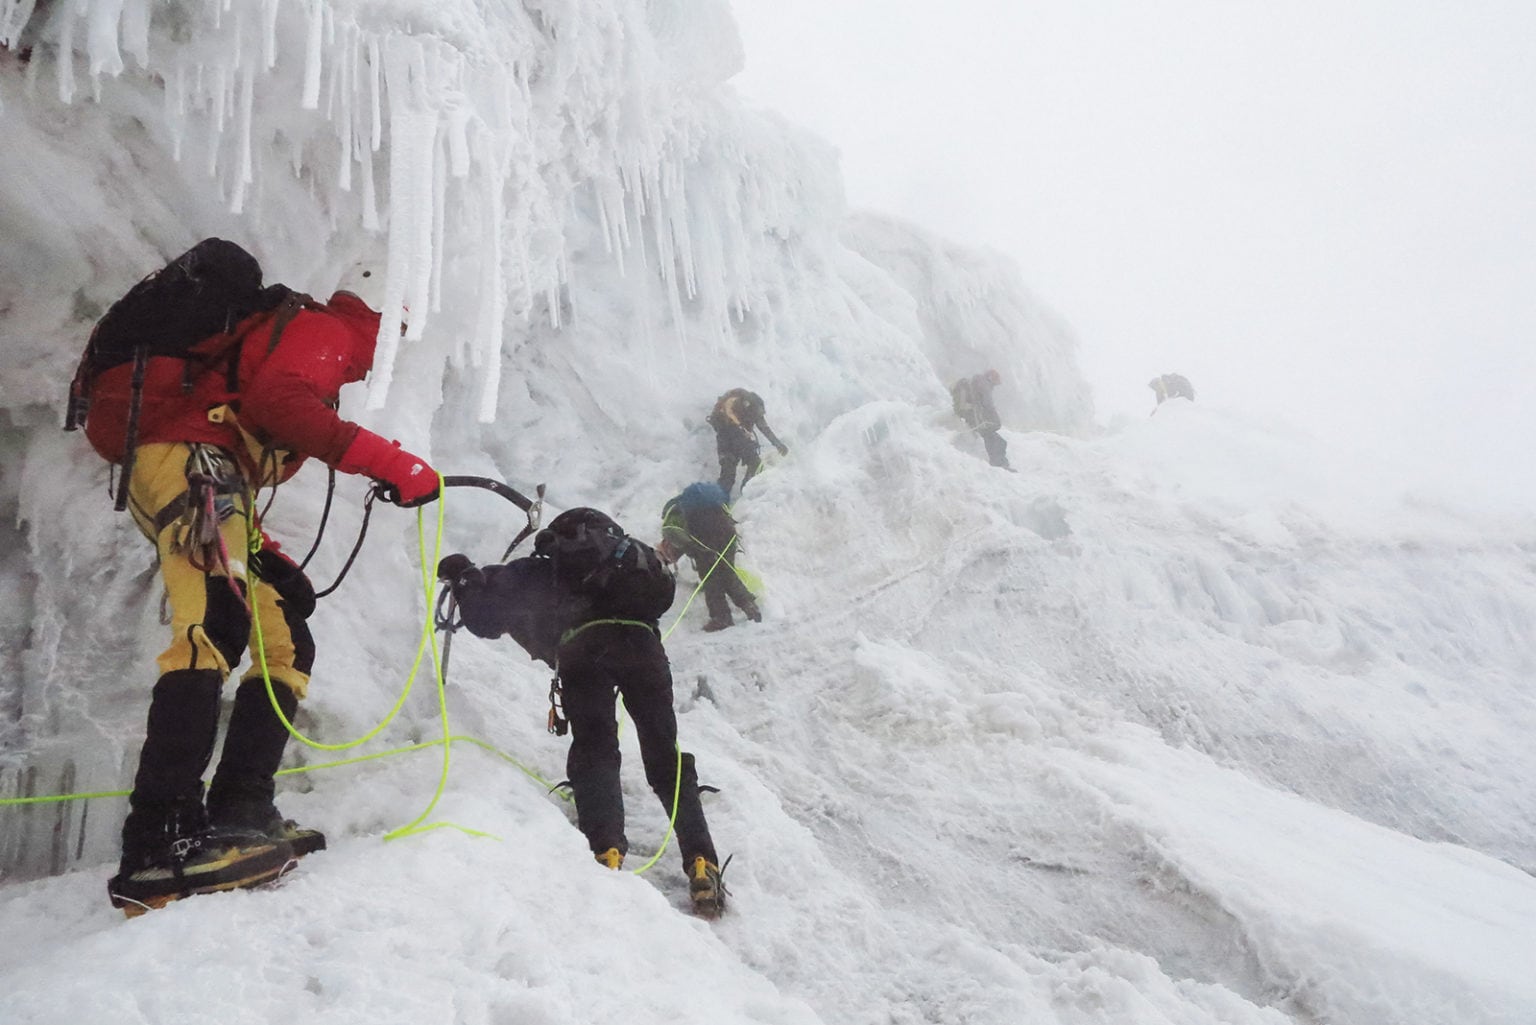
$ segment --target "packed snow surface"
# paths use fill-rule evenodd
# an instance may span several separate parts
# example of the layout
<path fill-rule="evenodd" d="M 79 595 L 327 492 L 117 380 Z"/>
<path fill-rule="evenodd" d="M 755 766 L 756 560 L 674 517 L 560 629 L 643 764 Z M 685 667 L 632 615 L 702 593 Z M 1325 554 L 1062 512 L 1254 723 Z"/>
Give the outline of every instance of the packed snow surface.
<path fill-rule="evenodd" d="M 691 918 L 674 847 L 641 874 L 597 867 L 558 792 L 566 743 L 544 731 L 548 673 L 507 642 L 456 635 L 441 706 L 429 648 L 401 713 L 368 745 L 338 752 L 292 747 L 279 806 L 331 840 L 275 888 L 192 899 L 128 922 L 105 901 L 122 799 L 0 807 L 0 1022 L 921 1023 L 1520 1025 L 1536 1020 L 1536 523 L 1463 509 L 1454 496 L 1404 491 L 1390 465 L 1202 397 L 1098 428 L 1070 331 L 1029 294 L 1009 263 L 872 214 L 845 211 L 831 148 L 733 96 L 742 50 L 725 0 L 197 2 L 0 0 L 0 325 L 0 578 L 0 797 L 121 790 L 130 779 L 162 631 L 150 549 L 104 495 L 107 467 L 60 424 L 64 389 L 92 320 L 136 279 L 206 234 L 247 244 L 274 278 L 321 295 L 361 266 L 376 267 L 386 325 L 375 373 L 342 410 L 452 472 L 548 486 L 549 510 L 594 504 L 651 539 L 665 499 L 716 470 L 706 411 L 728 387 L 752 387 L 788 446 L 736 502 L 748 566 L 764 583 L 764 622 L 705 635 L 700 601 L 665 618 L 683 744 L 697 755 L 733 905 L 715 924 Z M 522 519 L 489 493 L 454 490 L 422 516 L 378 507 L 359 565 L 313 619 L 321 656 L 298 726 L 331 745 L 368 733 L 403 691 L 423 635 L 422 548 L 496 559 Z M 949 408 L 948 383 L 992 366 L 1003 374 L 998 399 L 1015 474 L 991 467 Z M 267 525 L 301 555 L 320 521 L 325 475 L 312 468 L 280 491 Z M 645 866 L 667 830 L 625 731 L 631 870 Z M 329 584 L 359 527 L 364 482 L 346 477 L 311 575 Z"/>

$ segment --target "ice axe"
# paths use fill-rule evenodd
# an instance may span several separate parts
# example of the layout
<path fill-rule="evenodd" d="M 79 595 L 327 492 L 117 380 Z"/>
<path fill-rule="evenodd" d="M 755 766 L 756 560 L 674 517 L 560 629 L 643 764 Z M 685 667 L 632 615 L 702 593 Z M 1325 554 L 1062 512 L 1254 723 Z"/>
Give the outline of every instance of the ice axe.
<path fill-rule="evenodd" d="M 518 545 L 528 536 L 539 528 L 546 486 L 542 483 L 536 486 L 536 498 L 530 499 L 506 483 L 490 478 L 472 475 L 451 475 L 442 477 L 444 487 L 475 487 L 490 491 L 511 502 L 528 515 L 526 525 L 513 539 L 499 561 L 506 562 Z"/>

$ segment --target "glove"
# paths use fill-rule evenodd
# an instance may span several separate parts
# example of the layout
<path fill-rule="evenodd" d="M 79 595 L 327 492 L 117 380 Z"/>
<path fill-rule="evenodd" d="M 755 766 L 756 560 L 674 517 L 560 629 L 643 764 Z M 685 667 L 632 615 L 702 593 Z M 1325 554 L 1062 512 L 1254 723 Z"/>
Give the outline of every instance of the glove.
<path fill-rule="evenodd" d="M 682 554 L 678 547 L 669 540 L 663 539 L 654 546 L 657 553 L 665 563 L 672 564 L 678 562 Z"/>
<path fill-rule="evenodd" d="M 483 582 L 483 575 L 468 557 L 462 554 L 455 553 L 443 558 L 440 562 L 437 571 L 438 579 L 446 582 L 455 589 L 462 584 L 474 585 Z"/>
<path fill-rule="evenodd" d="M 271 586 L 289 611 L 306 620 L 313 614 L 317 601 L 315 591 L 311 582 L 296 563 L 279 550 L 278 546 L 263 536 L 264 546 L 251 557 L 251 566 L 257 578 Z"/>
<path fill-rule="evenodd" d="M 456 553 L 441 559 L 437 570 L 438 578 L 446 582 L 451 590 L 464 626 L 474 635 L 486 639 L 496 639 L 507 631 L 507 611 L 494 590 L 497 575 L 503 567 L 495 565 L 480 569 L 466 556 Z"/>
<path fill-rule="evenodd" d="M 774 443 L 778 453 L 781 457 L 787 456 L 788 452 L 787 446 L 781 443 Z"/>
<path fill-rule="evenodd" d="M 435 470 L 424 460 L 402 449 L 397 441 L 389 441 L 370 431 L 360 428 L 336 468 L 343 472 L 367 475 L 386 484 L 385 498 L 402 507 L 408 508 L 424 505 L 439 496 L 440 479 Z"/>

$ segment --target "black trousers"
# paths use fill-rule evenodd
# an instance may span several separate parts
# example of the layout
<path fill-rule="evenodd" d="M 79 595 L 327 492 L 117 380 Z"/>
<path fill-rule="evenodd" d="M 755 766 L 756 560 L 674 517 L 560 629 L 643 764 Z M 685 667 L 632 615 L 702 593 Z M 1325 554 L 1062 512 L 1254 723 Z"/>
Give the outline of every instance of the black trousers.
<path fill-rule="evenodd" d="M 693 755 L 681 754 L 681 782 L 678 778 L 679 759 L 670 667 L 660 640 L 652 629 L 626 624 L 598 624 L 582 630 L 559 648 L 559 669 L 572 742 L 567 761 L 567 773 L 576 804 L 578 824 L 595 854 L 613 847 L 627 853 L 620 771 L 621 760 L 614 696 L 621 695 L 639 741 L 647 782 L 670 814 L 676 792 L 675 833 L 686 867 L 697 855 L 719 864 L 700 801 Z"/>
<path fill-rule="evenodd" d="M 755 606 L 755 598 L 734 569 L 737 544 L 731 544 L 723 549 L 723 558 L 718 557 L 716 552 L 701 548 L 689 552 L 696 572 L 704 582 L 703 589 L 706 606 L 711 620 L 732 621 L 731 602 L 744 611 Z"/>
<path fill-rule="evenodd" d="M 1008 468 L 1009 464 L 1006 455 L 1007 443 L 995 429 L 978 431 L 982 439 L 991 465 L 994 466 Z"/>
<path fill-rule="evenodd" d="M 719 485 L 729 496 L 734 486 L 738 465 L 744 468 L 743 487 L 761 468 L 761 455 L 760 446 L 754 434 L 739 425 L 728 423 L 714 423 L 717 436 L 717 451 L 720 467 Z"/>

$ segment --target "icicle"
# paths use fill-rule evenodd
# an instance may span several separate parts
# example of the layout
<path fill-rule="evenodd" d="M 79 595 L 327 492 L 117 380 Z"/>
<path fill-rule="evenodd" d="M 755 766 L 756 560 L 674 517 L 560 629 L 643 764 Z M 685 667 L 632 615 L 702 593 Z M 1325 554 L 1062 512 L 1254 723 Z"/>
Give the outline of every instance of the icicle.
<path fill-rule="evenodd" d="M 407 136 L 414 137 L 409 167 L 410 181 L 407 198 L 414 210 L 407 220 L 410 229 L 409 244 L 412 250 L 411 274 L 406 293 L 406 303 L 412 308 L 423 312 L 410 323 L 406 336 L 407 340 L 419 340 L 422 336 L 430 307 L 430 293 L 432 254 L 434 156 L 437 121 L 436 113 L 411 114 L 412 125 Z M 391 202 L 391 227 L 399 205 L 392 189 Z"/>
<path fill-rule="evenodd" d="M 470 162 L 468 137 L 467 132 L 473 113 L 463 102 L 456 102 L 445 111 L 446 121 L 445 131 L 448 145 L 447 155 L 452 175 L 457 178 L 463 178 L 468 175 Z"/>
<path fill-rule="evenodd" d="M 267 70 L 275 68 L 277 57 L 277 41 L 276 24 L 279 7 L 279 0 L 262 0 L 263 63 L 263 67 Z"/>
<path fill-rule="evenodd" d="M 341 111 L 336 121 L 340 151 L 338 166 L 338 188 L 344 192 L 351 192 L 352 161 L 356 151 L 354 143 L 356 133 L 354 100 L 357 89 L 357 61 L 358 41 L 355 27 L 348 27 L 346 41 L 342 44 L 340 67 L 337 77 Z"/>
<path fill-rule="evenodd" d="M 322 60 L 322 33 L 324 12 L 321 0 L 310 0 L 308 33 L 303 91 L 301 105 L 304 110 L 316 110 L 319 106 L 319 95 Z"/>
<path fill-rule="evenodd" d="M 172 142 L 173 159 L 179 163 L 181 159 L 185 133 L 187 100 L 186 95 L 185 67 L 183 62 L 177 59 L 174 70 L 167 83 L 165 94 L 166 114 Z"/>
<path fill-rule="evenodd" d="M 443 260 L 447 197 L 447 162 L 444 151 L 448 146 L 440 139 L 435 147 L 436 153 L 433 172 L 432 239 L 429 291 L 431 312 L 440 312 L 442 308 L 442 266 Z"/>
<path fill-rule="evenodd" d="M 338 69 L 334 63 L 327 67 L 328 74 L 325 75 L 325 80 L 322 90 L 324 94 L 323 116 L 326 121 L 334 124 L 336 119 L 335 114 L 337 102 L 338 80 Z"/>
<path fill-rule="evenodd" d="M 228 44 L 231 57 L 230 68 L 231 72 L 241 72 L 245 67 L 247 62 L 244 50 L 244 42 L 246 31 L 246 18 L 247 8 L 243 6 L 236 12 L 234 29 Z"/>
<path fill-rule="evenodd" d="M 376 153 L 381 147 L 383 130 L 382 125 L 382 85 L 381 81 L 382 71 L 382 59 L 377 39 L 370 39 L 368 63 L 371 81 L 371 132 L 369 149 Z"/>
<path fill-rule="evenodd" d="M 606 253 L 611 256 L 615 250 L 612 234 L 613 230 L 608 211 L 607 195 L 600 184 L 594 186 L 595 202 L 599 218 L 600 235 L 603 239 Z M 619 271 L 622 275 L 622 264 Z"/>
<path fill-rule="evenodd" d="M 35 0 L 0 0 L 0 45 L 10 49 L 16 43 L 33 12 Z"/>
<path fill-rule="evenodd" d="M 209 122 L 209 133 L 208 172 L 211 178 L 217 174 L 219 151 L 223 135 L 226 86 L 226 75 L 223 66 L 212 68 L 207 95 L 211 106 Z"/>
<path fill-rule="evenodd" d="M 377 232 L 382 227 L 378 207 L 374 171 L 374 160 L 372 148 L 360 144 L 356 149 L 362 183 L 361 198 L 363 207 L 362 216 L 364 228 L 371 232 Z"/>
<path fill-rule="evenodd" d="M 72 103 L 74 95 L 74 28 L 76 17 L 82 13 L 86 0 L 73 0 L 72 9 L 57 17 L 63 22 L 58 42 L 57 69 L 60 101 L 65 104 Z"/>
<path fill-rule="evenodd" d="M 392 382 L 394 362 L 400 339 L 397 331 L 390 329 L 406 308 L 417 312 L 407 320 L 406 340 L 416 341 L 421 337 L 429 310 L 433 237 L 434 153 L 437 144 L 438 114 L 428 106 L 426 55 L 421 42 L 395 35 L 389 39 L 384 65 L 390 104 L 390 202 L 388 254 L 383 313 L 368 401 L 369 409 L 382 408 Z"/>
<path fill-rule="evenodd" d="M 91 6 L 76 3 L 76 12 L 87 18 L 87 33 L 86 44 L 89 61 L 89 73 L 94 81 L 104 74 L 114 77 L 122 73 L 124 65 L 117 45 L 120 19 L 124 0 L 96 0 Z M 99 85 L 93 82 L 93 87 L 99 91 Z"/>
<path fill-rule="evenodd" d="M 493 140 L 487 132 L 478 136 L 477 154 L 483 191 L 482 209 L 482 231 L 479 249 L 480 281 L 480 313 L 474 362 L 481 366 L 484 374 L 478 418 L 483 424 L 494 421 L 498 402 L 501 371 L 501 358 L 507 303 L 502 227 L 504 215 L 503 200 L 503 169 L 493 155 Z"/>
<path fill-rule="evenodd" d="M 683 180 L 681 165 L 675 161 L 668 161 L 664 173 L 664 193 L 667 197 L 665 221 L 673 241 L 675 257 L 681 264 L 682 278 L 681 283 L 687 298 L 691 299 L 697 297 L 697 277 L 693 257 L 691 233 L 687 212 L 686 190 Z"/>
<path fill-rule="evenodd" d="M 147 69 L 149 64 L 149 31 L 151 18 L 148 0 L 129 0 L 124 10 L 121 26 L 122 46 L 133 58 L 136 65 L 142 69 Z"/>
<path fill-rule="evenodd" d="M 241 73 L 240 94 L 238 157 L 235 173 L 235 183 L 231 199 L 231 211 L 237 215 L 243 212 L 247 185 L 253 180 L 252 153 L 252 111 L 254 95 L 254 69 L 248 64 Z"/>

